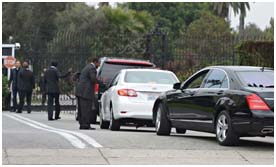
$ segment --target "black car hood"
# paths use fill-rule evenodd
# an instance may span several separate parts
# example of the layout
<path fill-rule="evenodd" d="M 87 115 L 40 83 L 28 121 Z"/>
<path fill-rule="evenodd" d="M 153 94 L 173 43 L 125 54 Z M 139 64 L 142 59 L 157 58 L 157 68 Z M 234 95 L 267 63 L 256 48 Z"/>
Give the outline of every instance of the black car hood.
<path fill-rule="evenodd" d="M 246 91 L 251 92 L 256 94 L 260 97 L 265 101 L 272 111 L 274 111 L 274 88 L 260 88 L 248 87 L 244 87 L 243 90 Z"/>

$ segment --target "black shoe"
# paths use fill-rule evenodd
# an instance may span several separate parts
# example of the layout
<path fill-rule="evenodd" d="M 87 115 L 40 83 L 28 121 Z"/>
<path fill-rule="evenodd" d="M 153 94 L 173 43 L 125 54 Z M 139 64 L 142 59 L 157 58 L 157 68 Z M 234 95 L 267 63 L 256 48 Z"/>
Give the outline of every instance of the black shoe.
<path fill-rule="evenodd" d="M 61 117 L 55 117 L 55 120 L 61 119 Z"/>
<path fill-rule="evenodd" d="M 51 121 L 56 120 L 51 118 L 47 120 Z"/>
<path fill-rule="evenodd" d="M 95 130 L 95 128 L 83 126 L 79 126 L 81 127 L 78 129 L 85 130 Z"/>
<path fill-rule="evenodd" d="M 30 111 L 26 112 L 29 114 L 32 112 Z"/>
<path fill-rule="evenodd" d="M 16 111 L 16 113 L 22 113 L 22 111 Z"/>

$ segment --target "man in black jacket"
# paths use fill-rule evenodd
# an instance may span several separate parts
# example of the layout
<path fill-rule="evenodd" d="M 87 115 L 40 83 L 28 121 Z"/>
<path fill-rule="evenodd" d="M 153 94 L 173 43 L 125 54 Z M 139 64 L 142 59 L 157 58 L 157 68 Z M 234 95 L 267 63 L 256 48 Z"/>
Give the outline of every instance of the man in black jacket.
<path fill-rule="evenodd" d="M 25 97 L 27 100 L 27 112 L 30 113 L 31 113 L 31 104 L 32 90 L 34 89 L 35 85 L 35 79 L 32 71 L 30 71 L 28 62 L 23 62 L 23 69 L 19 71 L 18 76 L 18 80 L 17 85 L 19 93 L 20 101 L 19 107 L 17 112 L 15 113 L 22 113 L 22 111 L 25 101 Z"/>
<path fill-rule="evenodd" d="M 48 120 L 55 120 L 60 119 L 60 109 L 59 96 L 60 92 L 59 87 L 59 78 L 64 78 L 71 74 L 71 68 L 66 74 L 62 75 L 61 75 L 57 68 L 57 62 L 52 62 L 50 68 L 47 69 L 44 76 L 45 82 L 46 92 L 48 96 L 47 111 L 48 109 Z M 55 100 L 55 119 L 53 119 L 53 103 Z"/>
<path fill-rule="evenodd" d="M 78 116 L 79 116 L 78 120 L 80 125 L 80 129 L 94 129 L 90 127 L 94 114 L 91 112 L 96 112 L 95 94 L 94 89 L 96 81 L 96 69 L 99 64 L 98 59 L 94 58 L 91 62 L 82 69 L 79 80 L 76 90 L 76 94 L 78 101 Z"/>
<path fill-rule="evenodd" d="M 11 88 L 12 96 L 13 106 L 11 110 L 11 112 L 16 112 L 17 108 L 18 110 L 17 99 L 18 90 L 17 86 L 18 74 L 20 70 L 21 63 L 18 59 L 15 64 L 15 68 L 11 70 L 11 72 L 8 85 L 10 90 L 10 86 Z"/>

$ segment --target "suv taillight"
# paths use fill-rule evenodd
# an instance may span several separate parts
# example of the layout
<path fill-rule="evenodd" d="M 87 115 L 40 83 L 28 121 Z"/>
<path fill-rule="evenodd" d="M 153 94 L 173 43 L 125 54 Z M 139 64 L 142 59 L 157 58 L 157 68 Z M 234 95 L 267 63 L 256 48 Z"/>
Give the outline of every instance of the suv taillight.
<path fill-rule="evenodd" d="M 251 111 L 252 110 L 263 110 L 267 111 L 270 110 L 266 103 L 257 95 L 255 94 L 251 94 L 247 96 L 246 97 L 246 98 L 248 105 Z"/>
<path fill-rule="evenodd" d="M 131 89 L 121 89 L 117 91 L 118 95 L 121 96 L 136 97 L 137 97 L 137 94 L 135 90 Z"/>
<path fill-rule="evenodd" d="M 97 82 L 94 87 L 95 94 L 98 94 L 99 88 L 99 84 Z"/>

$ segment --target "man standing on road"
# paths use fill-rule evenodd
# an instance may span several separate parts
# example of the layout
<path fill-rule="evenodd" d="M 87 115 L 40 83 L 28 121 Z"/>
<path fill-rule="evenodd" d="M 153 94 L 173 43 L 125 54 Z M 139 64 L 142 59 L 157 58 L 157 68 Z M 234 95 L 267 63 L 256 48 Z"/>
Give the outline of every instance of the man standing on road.
<path fill-rule="evenodd" d="M 35 87 L 35 79 L 33 73 L 29 68 L 29 63 L 25 61 L 24 63 L 23 61 L 23 69 L 19 71 L 18 76 L 18 88 L 20 100 L 20 102 L 18 110 L 16 113 L 22 113 L 22 111 L 25 101 L 25 97 L 27 100 L 27 112 L 30 113 L 31 113 L 31 105 L 32 91 Z"/>
<path fill-rule="evenodd" d="M 17 99 L 17 94 L 19 93 L 18 91 L 17 84 L 18 78 L 18 74 L 20 70 L 21 63 L 18 59 L 15 64 L 15 68 L 11 70 L 10 78 L 8 84 L 8 86 L 9 90 L 12 84 L 11 92 L 12 90 L 12 94 L 13 106 L 11 110 L 11 112 L 16 112 L 17 108 L 18 110 Z"/>
<path fill-rule="evenodd" d="M 52 62 L 50 67 L 46 70 L 44 78 L 45 80 L 44 79 L 46 90 L 46 92 L 48 96 L 47 111 L 48 109 L 48 120 L 50 121 L 60 119 L 60 109 L 59 96 L 60 92 L 59 87 L 59 78 L 64 78 L 71 74 L 71 69 L 69 69 L 67 73 L 63 75 L 61 75 L 57 68 L 58 63 L 56 62 Z M 55 100 L 55 117 L 53 120 L 53 104 Z"/>
<path fill-rule="evenodd" d="M 83 68 L 80 75 L 79 81 L 77 84 L 76 93 L 78 104 L 78 116 L 79 116 L 78 120 L 80 125 L 80 129 L 94 129 L 90 127 L 90 125 L 93 119 L 94 118 L 92 117 L 97 115 L 92 112 L 96 112 L 96 108 L 95 95 L 94 89 L 96 81 L 96 69 L 99 65 L 98 59 L 93 57 L 92 61 Z"/>

